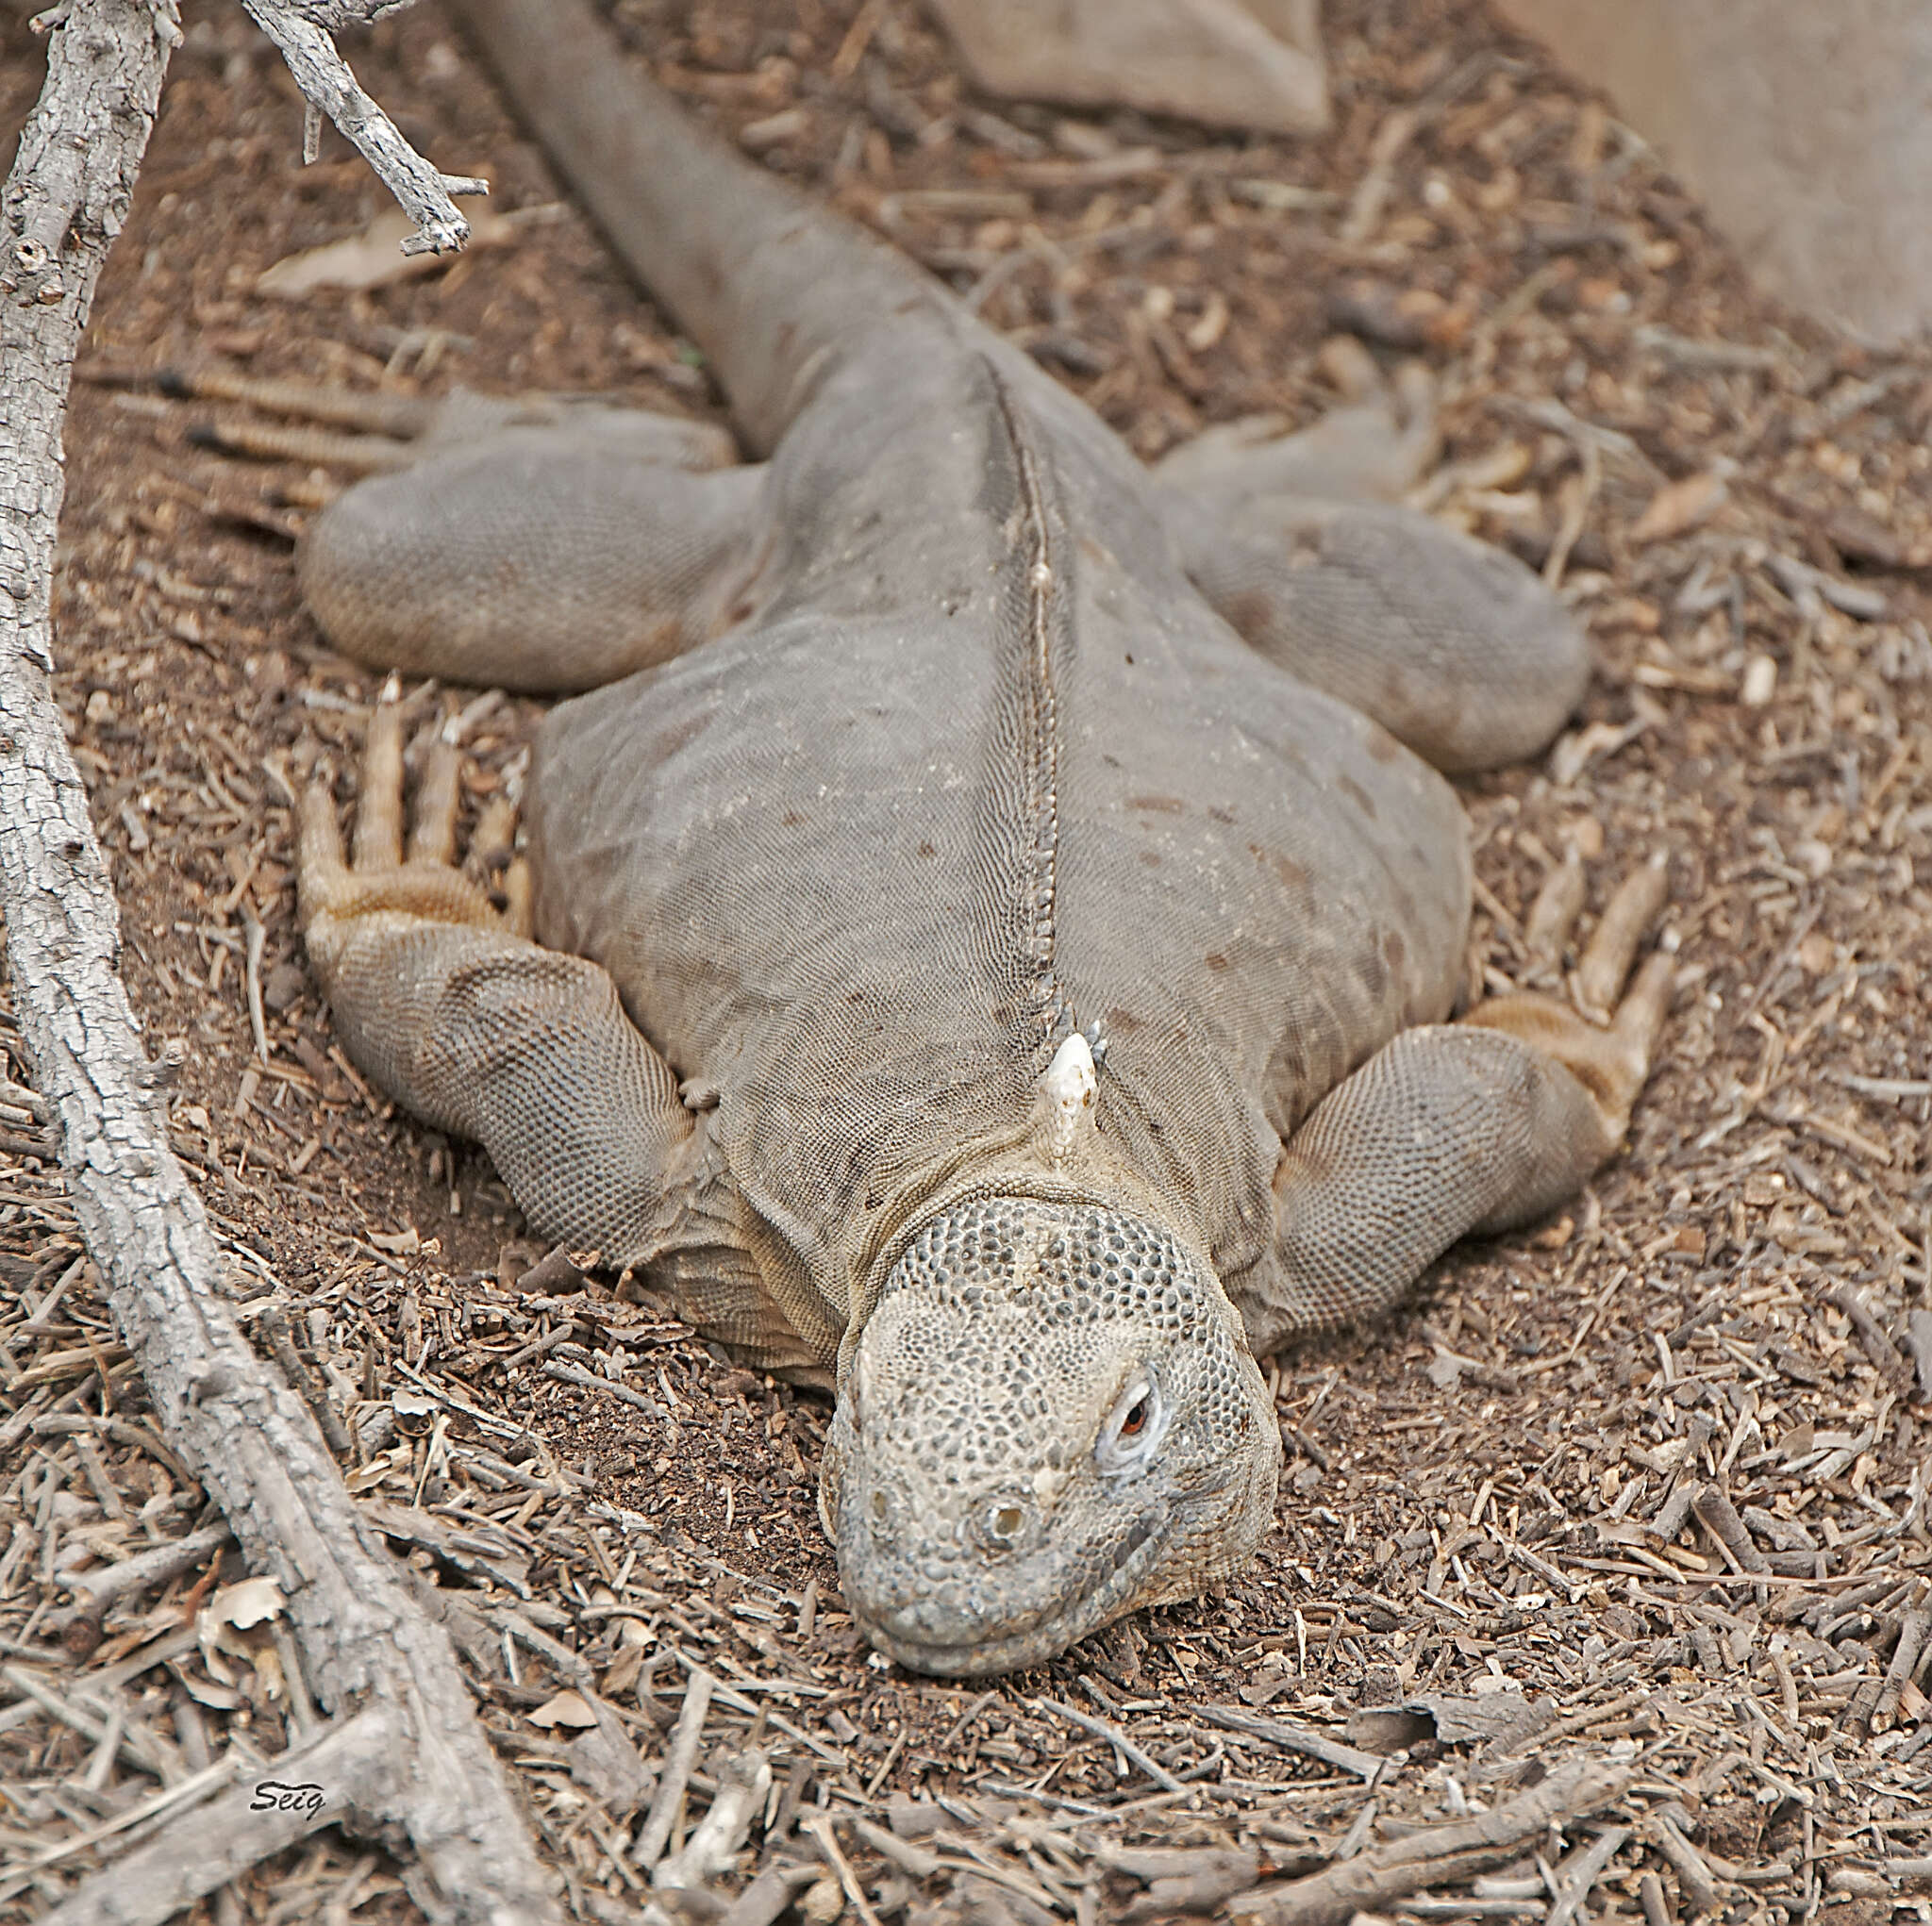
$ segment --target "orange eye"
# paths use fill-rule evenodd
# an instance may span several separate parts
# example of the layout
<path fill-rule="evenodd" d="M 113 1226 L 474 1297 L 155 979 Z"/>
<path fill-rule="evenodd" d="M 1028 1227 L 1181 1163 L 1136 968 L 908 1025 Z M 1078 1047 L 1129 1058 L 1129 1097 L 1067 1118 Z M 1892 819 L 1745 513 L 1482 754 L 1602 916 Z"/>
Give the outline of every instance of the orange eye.
<path fill-rule="evenodd" d="M 1124 1386 L 1095 1445 L 1096 1460 L 1102 1471 L 1125 1469 L 1142 1465 L 1155 1448 L 1167 1421 L 1158 1385 L 1148 1377 L 1138 1377 Z"/>

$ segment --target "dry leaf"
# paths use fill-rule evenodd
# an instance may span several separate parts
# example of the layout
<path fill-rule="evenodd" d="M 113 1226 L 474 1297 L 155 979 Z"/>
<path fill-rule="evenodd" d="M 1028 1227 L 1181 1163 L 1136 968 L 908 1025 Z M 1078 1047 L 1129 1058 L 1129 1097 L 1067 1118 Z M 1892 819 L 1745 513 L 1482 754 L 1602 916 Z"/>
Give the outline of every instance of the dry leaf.
<path fill-rule="evenodd" d="M 230 1625 L 245 1629 L 280 1617 L 285 1605 L 278 1580 L 262 1574 L 219 1588 L 201 1610 L 198 1622 L 204 1628 Z"/>
<path fill-rule="evenodd" d="M 372 1457 L 368 1463 L 346 1473 L 344 1482 L 351 1494 L 358 1496 L 380 1486 L 393 1471 L 408 1469 L 413 1460 L 413 1447 L 407 1442 Z"/>
<path fill-rule="evenodd" d="M 255 291 L 264 296 L 298 300 L 324 287 L 363 291 L 392 285 L 448 266 L 453 257 L 429 254 L 403 255 L 400 242 L 415 231 L 415 224 L 398 208 L 378 215 L 359 234 L 285 257 L 258 275 Z M 504 244 L 514 237 L 519 224 L 508 216 L 479 209 L 467 215 L 471 224 L 470 249 Z"/>
<path fill-rule="evenodd" d="M 230 1656 L 259 1668 L 272 1650 L 272 1637 L 266 1627 L 284 1611 L 284 1601 L 278 1580 L 263 1574 L 219 1588 L 196 1615 L 196 1631 L 203 1660 L 210 1675 L 223 1685 L 235 1686 L 241 1675 L 224 1661 Z M 274 1684 L 280 1685 L 279 1666 L 275 1667 Z"/>
<path fill-rule="evenodd" d="M 1659 488 L 1630 530 L 1631 541 L 1641 544 L 1672 539 L 1702 524 L 1723 505 L 1728 493 L 1724 476 L 1713 471 L 1707 471 Z"/>
<path fill-rule="evenodd" d="M 217 1684 L 187 1667 L 177 1669 L 175 1675 L 192 1700 L 213 1710 L 230 1712 L 238 1709 L 246 1702 L 246 1695 L 232 1685 Z"/>
<path fill-rule="evenodd" d="M 644 1643 L 625 1641 L 622 1635 L 632 1621 L 625 1620 L 621 1622 L 619 1655 L 602 1676 L 599 1682 L 601 1691 L 608 1699 L 618 1699 L 632 1689 L 641 1670 L 644 1652 Z"/>
<path fill-rule="evenodd" d="M 579 1692 L 565 1688 L 525 1716 L 531 1724 L 549 1727 L 565 1726 L 588 1729 L 597 1727 L 598 1717 Z"/>
<path fill-rule="evenodd" d="M 427 1430 L 441 1411 L 438 1400 L 425 1394 L 399 1387 L 391 1392 L 390 1403 L 398 1430 L 410 1436 L 415 1436 Z"/>

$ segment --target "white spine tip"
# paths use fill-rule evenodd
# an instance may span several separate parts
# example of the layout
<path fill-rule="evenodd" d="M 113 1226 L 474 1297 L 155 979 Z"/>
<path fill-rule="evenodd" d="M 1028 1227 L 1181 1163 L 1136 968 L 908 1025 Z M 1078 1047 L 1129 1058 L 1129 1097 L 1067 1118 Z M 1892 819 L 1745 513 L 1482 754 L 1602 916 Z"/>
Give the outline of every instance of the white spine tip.
<path fill-rule="evenodd" d="M 1042 1076 L 1041 1086 L 1046 1107 L 1051 1151 L 1057 1158 L 1070 1154 L 1084 1132 L 1092 1130 L 1097 1080 L 1092 1052 L 1086 1037 L 1075 1031 L 1062 1042 Z"/>

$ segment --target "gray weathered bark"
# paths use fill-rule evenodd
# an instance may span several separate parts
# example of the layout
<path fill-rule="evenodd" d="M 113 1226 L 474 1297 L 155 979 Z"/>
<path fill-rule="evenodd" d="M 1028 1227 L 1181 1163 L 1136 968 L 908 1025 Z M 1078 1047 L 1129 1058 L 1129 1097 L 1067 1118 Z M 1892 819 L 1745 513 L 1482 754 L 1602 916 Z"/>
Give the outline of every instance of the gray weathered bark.
<path fill-rule="evenodd" d="M 391 1770 L 377 1787 L 358 1787 L 360 1823 L 402 1828 L 420 1855 L 422 1900 L 442 1917 L 508 1926 L 556 1918 L 553 1897 L 509 1786 L 479 1727 L 443 1632 L 417 1609 L 378 1538 L 364 1526 L 304 1404 L 249 1349 L 218 1288 L 218 1254 L 202 1207 L 169 1147 L 158 1083 L 116 970 L 118 909 L 49 685 L 51 562 L 62 489 L 60 429 L 73 362 L 106 252 L 125 216 L 166 68 L 165 8 L 148 0 L 75 0 L 53 41 L 47 80 L 0 203 L 0 898 L 20 1028 L 60 1133 L 62 1162 L 84 1237 L 169 1439 L 225 1510 L 253 1567 L 279 1579 L 313 1698 L 330 1712 L 379 1705 L 397 1735 Z"/>
<path fill-rule="evenodd" d="M 1464 1819 L 1421 1829 L 1399 1839 L 1383 1842 L 1304 1878 L 1260 1887 L 1228 1901 L 1229 1918 L 1239 1926 L 1341 1926 L 1360 1913 L 1379 1911 L 1427 1886 L 1457 1883 L 1525 1853 L 1550 1830 L 1607 1807 L 1626 1791 L 1637 1775 L 1627 1764 L 1581 1757 L 1554 1767 L 1540 1783 L 1491 1809 Z M 1628 1835 L 1618 1830 L 1619 1844 Z"/>
<path fill-rule="evenodd" d="M 325 112 L 358 151 L 418 226 L 400 245 L 405 255 L 461 250 L 471 228 L 451 199 L 452 194 L 486 195 L 489 183 L 478 177 L 443 175 L 408 145 L 378 105 L 360 89 L 325 29 L 354 21 L 368 21 L 397 9 L 409 0 L 241 0 L 245 9 L 280 51 L 307 103 L 304 141 L 304 159 L 312 159 L 320 115 Z"/>

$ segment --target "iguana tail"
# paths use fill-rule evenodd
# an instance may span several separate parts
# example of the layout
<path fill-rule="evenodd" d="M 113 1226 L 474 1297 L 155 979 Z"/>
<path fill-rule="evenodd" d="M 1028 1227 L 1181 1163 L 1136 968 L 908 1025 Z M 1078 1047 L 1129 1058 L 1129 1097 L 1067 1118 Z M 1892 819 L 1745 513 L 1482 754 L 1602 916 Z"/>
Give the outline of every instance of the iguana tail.
<path fill-rule="evenodd" d="M 915 309 L 934 310 L 945 303 L 941 291 L 885 245 L 805 198 L 690 121 L 670 96 L 638 72 L 586 0 L 454 0 L 452 9 L 493 65 L 504 91 L 628 268 L 666 306 L 709 358 L 754 453 L 768 453 L 833 356 L 849 355 L 877 326 Z"/>

